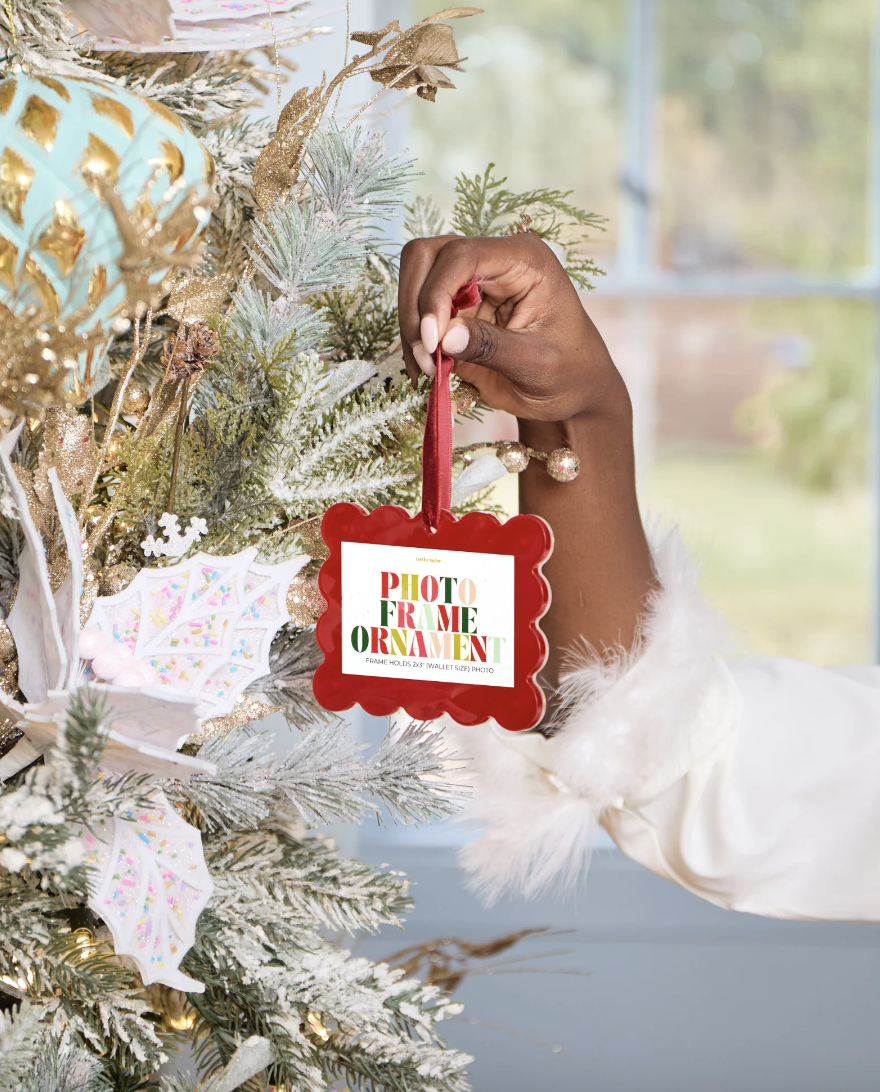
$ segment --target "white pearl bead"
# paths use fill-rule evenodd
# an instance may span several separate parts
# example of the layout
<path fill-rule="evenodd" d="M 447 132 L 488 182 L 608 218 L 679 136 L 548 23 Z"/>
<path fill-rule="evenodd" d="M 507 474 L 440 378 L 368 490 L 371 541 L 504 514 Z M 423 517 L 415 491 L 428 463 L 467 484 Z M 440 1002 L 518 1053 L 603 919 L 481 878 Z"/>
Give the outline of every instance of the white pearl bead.
<path fill-rule="evenodd" d="M 114 645 L 93 658 L 91 666 L 95 676 L 111 682 L 121 670 L 132 663 L 133 655 L 128 647 L 116 641 Z"/>
<path fill-rule="evenodd" d="M 133 663 L 122 668 L 113 678 L 113 684 L 117 686 L 143 688 L 155 684 L 155 679 L 150 677 L 155 674 L 152 671 L 148 672 L 141 664 Z"/>
<path fill-rule="evenodd" d="M 81 631 L 79 645 L 79 656 L 85 660 L 91 660 L 113 646 L 113 640 L 105 636 L 103 632 L 96 626 L 88 626 Z"/>

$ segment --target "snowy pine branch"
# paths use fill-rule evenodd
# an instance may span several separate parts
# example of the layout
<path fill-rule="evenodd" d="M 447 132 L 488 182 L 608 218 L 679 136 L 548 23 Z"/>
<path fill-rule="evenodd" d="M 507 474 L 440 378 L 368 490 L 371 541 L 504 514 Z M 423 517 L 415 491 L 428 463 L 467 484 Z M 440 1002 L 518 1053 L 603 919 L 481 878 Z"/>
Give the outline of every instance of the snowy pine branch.
<path fill-rule="evenodd" d="M 254 244 L 249 250 L 255 266 L 275 288 L 290 300 L 295 301 L 305 294 L 325 291 L 334 286 L 346 283 L 354 277 L 363 258 L 363 246 L 352 234 L 346 222 L 312 201 L 301 204 L 292 200 L 282 204 L 275 204 L 267 211 L 263 220 L 255 222 L 253 233 Z"/>
<path fill-rule="evenodd" d="M 360 127 L 340 133 L 334 126 L 326 131 L 318 131 L 309 143 L 308 150 L 309 162 L 304 172 L 313 192 L 319 195 L 326 207 L 341 222 L 361 221 L 393 216 L 404 201 L 407 189 L 415 177 L 411 161 L 404 161 L 398 157 L 386 158 L 384 139 L 381 133 L 373 133 L 364 139 Z"/>
<path fill-rule="evenodd" d="M 0 1011 L 0 1092 L 16 1092 L 24 1086 L 24 1078 L 31 1070 L 34 1060 L 43 1046 L 45 1031 L 40 1022 L 41 1013 L 39 1007 L 26 1004 L 5 1012 Z"/>
<path fill-rule="evenodd" d="M 442 737 L 423 725 L 412 723 L 400 734 L 387 736 L 369 762 L 370 774 L 368 781 L 372 797 L 385 806 L 393 818 L 404 822 L 431 822 L 457 812 L 463 804 L 465 791 L 448 780 L 448 763 Z"/>
<path fill-rule="evenodd" d="M 272 741 L 268 733 L 256 733 L 245 727 L 207 741 L 198 753 L 217 767 L 214 774 L 195 774 L 185 781 L 166 782 L 166 790 L 172 798 L 198 810 L 205 828 L 223 831 L 255 829 L 279 809 L 292 810 L 304 823 L 361 822 L 366 814 L 379 814 L 379 804 L 385 805 L 392 817 L 405 823 L 431 821 L 459 810 L 461 793 L 440 777 L 445 762 L 441 737 L 416 724 L 397 737 L 388 737 L 373 756 L 364 761 L 361 757 L 365 747 L 352 741 L 341 721 L 311 727 L 297 735 L 281 760 L 272 757 Z"/>

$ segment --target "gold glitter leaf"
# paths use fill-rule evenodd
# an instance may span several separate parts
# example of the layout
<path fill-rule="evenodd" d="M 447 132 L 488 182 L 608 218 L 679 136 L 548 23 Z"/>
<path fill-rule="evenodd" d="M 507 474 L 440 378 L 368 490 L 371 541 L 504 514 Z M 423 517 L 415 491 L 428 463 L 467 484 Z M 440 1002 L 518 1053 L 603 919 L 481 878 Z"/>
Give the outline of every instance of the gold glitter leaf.
<path fill-rule="evenodd" d="M 256 701 L 242 695 L 237 699 L 232 711 L 222 716 L 205 720 L 196 734 L 190 735 L 187 741 L 190 745 L 199 746 L 209 739 L 223 737 L 235 729 L 279 711 L 280 707 Z"/>
<path fill-rule="evenodd" d="M 206 277 L 191 277 L 177 283 L 172 288 L 166 308 L 169 314 L 177 321 L 188 325 L 202 321 L 209 315 L 218 311 L 225 300 L 230 286 L 230 280 L 224 274 Z"/>
<path fill-rule="evenodd" d="M 107 179 L 97 178 L 94 187 L 112 214 L 123 251 L 117 265 L 125 287 L 127 307 L 131 309 L 141 302 L 155 308 L 168 289 L 163 277 L 172 268 L 194 268 L 200 261 L 199 247 L 189 247 L 186 254 L 178 254 L 209 216 L 208 205 L 212 200 L 202 201 L 196 189 L 189 188 L 171 210 L 164 201 L 155 211 L 143 199 L 143 194 L 133 202 L 139 216 L 125 206 L 120 195 Z"/>
<path fill-rule="evenodd" d="M 89 96 L 95 113 L 112 121 L 130 138 L 134 135 L 134 125 L 131 112 L 127 106 L 113 98 L 90 92 Z"/>
<path fill-rule="evenodd" d="M 174 242 L 173 251 L 176 253 L 182 250 L 192 238 L 198 229 L 199 223 L 193 214 L 191 221 L 177 236 Z"/>
<path fill-rule="evenodd" d="M 16 89 L 16 79 L 8 79 L 0 83 L 0 113 L 5 115 L 8 111 L 14 98 Z"/>
<path fill-rule="evenodd" d="M 52 320 L 57 320 L 60 312 L 59 300 L 56 292 L 43 271 L 32 255 L 27 255 L 24 266 L 24 278 L 31 282 L 37 290 L 45 308 Z"/>
<path fill-rule="evenodd" d="M 111 147 L 94 134 L 90 133 L 83 157 L 78 166 L 83 178 L 90 187 L 94 187 L 99 180 L 112 185 L 117 181 L 120 157 Z"/>
<path fill-rule="evenodd" d="M 484 9 L 473 7 L 453 7 L 441 11 L 421 21 L 424 23 L 433 23 L 443 20 L 451 20 L 465 18 L 484 13 Z"/>
<path fill-rule="evenodd" d="M 18 253 L 17 247 L 5 237 L 0 236 L 0 280 L 11 290 L 15 290 L 15 276 Z"/>
<path fill-rule="evenodd" d="M 315 1036 L 323 1042 L 327 1042 L 330 1037 L 330 1033 L 323 1023 L 321 1016 L 317 1013 L 309 1011 L 307 1015 L 307 1021 L 309 1028 Z"/>
<path fill-rule="evenodd" d="M 23 133 L 48 152 L 52 150 L 57 133 L 58 122 L 60 118 L 60 111 L 36 95 L 30 95 L 18 119 L 17 125 Z"/>
<path fill-rule="evenodd" d="M 418 27 L 411 33 L 388 51 L 382 64 L 371 69 L 374 80 L 379 78 L 374 74 L 388 67 L 398 67 L 402 65 L 417 64 L 435 65 L 455 67 L 460 59 L 457 52 L 452 28 L 444 24 L 427 24 Z"/>
<path fill-rule="evenodd" d="M 105 267 L 101 264 L 97 264 L 89 283 L 88 292 L 88 304 L 95 307 L 103 298 L 106 293 L 107 283 L 107 272 Z"/>
<path fill-rule="evenodd" d="M 286 608 L 291 621 L 295 626 L 306 627 L 312 625 L 318 620 L 326 609 L 327 604 L 317 587 L 317 578 L 313 576 L 306 576 L 300 573 L 292 580 L 288 590 L 286 601 Z"/>
<path fill-rule="evenodd" d="M 38 496 L 50 509 L 52 504 L 52 493 L 48 475 L 49 469 L 56 468 L 63 491 L 70 498 L 82 492 L 90 480 L 98 460 L 98 450 L 94 438 L 92 421 L 88 414 L 79 413 L 69 404 L 60 407 L 49 409 L 45 416 L 43 445 L 39 453 L 34 485 Z"/>
<path fill-rule="evenodd" d="M 20 156 L 12 148 L 6 147 L 0 155 L 0 206 L 19 227 L 23 225 L 22 209 L 34 177 L 34 169 Z"/>
<path fill-rule="evenodd" d="M 37 244 L 37 249 L 54 257 L 61 275 L 66 277 L 73 269 L 77 258 L 86 240 L 86 233 L 79 223 L 71 205 L 67 201 L 59 200 L 55 202 L 55 210 L 52 222 L 41 235 Z"/>
<path fill-rule="evenodd" d="M 389 24 L 381 30 L 375 31 L 358 31 L 351 33 L 350 39 L 357 43 L 366 45 L 372 48 L 378 45 L 386 36 L 392 30 L 400 31 L 399 24 L 395 19 L 394 24 Z"/>
<path fill-rule="evenodd" d="M 185 169 L 185 162 L 183 154 L 170 140 L 163 140 L 160 144 L 161 155 L 149 160 L 149 164 L 160 168 L 168 173 L 172 183 L 177 181 L 183 174 Z"/>
<path fill-rule="evenodd" d="M 324 82 L 311 92 L 304 88 L 298 89 L 280 113 L 276 135 L 265 147 L 256 161 L 253 176 L 255 196 L 259 206 L 264 209 L 286 194 L 297 177 L 307 141 L 318 126 L 326 104 L 323 97 Z"/>
<path fill-rule="evenodd" d="M 65 102 L 70 102 L 70 95 L 68 90 L 62 82 L 50 76 L 37 76 L 36 79 L 41 83 L 55 92 Z"/>

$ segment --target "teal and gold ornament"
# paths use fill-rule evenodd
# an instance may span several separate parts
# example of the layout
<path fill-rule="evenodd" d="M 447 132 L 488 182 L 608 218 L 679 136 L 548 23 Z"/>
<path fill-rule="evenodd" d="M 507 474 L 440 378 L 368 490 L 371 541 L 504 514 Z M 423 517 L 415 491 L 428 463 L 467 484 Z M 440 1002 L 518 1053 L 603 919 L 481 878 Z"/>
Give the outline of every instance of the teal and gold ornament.
<path fill-rule="evenodd" d="M 105 359 L 108 342 L 160 292 L 170 269 L 195 264 L 195 243 L 209 221 L 214 162 L 183 121 L 161 104 L 104 81 L 31 74 L 21 71 L 0 81 L 0 306 L 1 316 L 45 315 L 50 325 L 66 336 L 65 355 L 56 366 L 68 369 L 62 383 L 69 399 L 83 400 L 109 380 Z M 81 338 L 84 349 L 71 353 L 70 332 Z"/>

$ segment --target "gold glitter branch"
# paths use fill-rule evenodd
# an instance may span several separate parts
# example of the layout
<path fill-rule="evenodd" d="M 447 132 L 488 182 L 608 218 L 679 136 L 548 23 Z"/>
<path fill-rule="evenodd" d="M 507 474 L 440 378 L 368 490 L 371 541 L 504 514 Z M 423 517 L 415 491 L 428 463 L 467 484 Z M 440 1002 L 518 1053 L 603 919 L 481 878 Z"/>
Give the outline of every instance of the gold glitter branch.
<path fill-rule="evenodd" d="M 315 90 L 299 89 L 280 113 L 275 135 L 258 157 L 253 174 L 256 202 L 264 210 L 274 202 L 285 198 L 298 177 L 307 142 L 316 130 L 334 95 L 339 93 L 345 81 L 362 72 L 368 72 L 373 80 L 383 85 L 379 95 L 392 88 L 416 88 L 420 97 L 433 101 L 438 88 L 451 88 L 455 85 L 440 71 L 441 67 L 457 70 L 460 59 L 456 51 L 452 29 L 440 21 L 465 18 L 480 13 L 482 9 L 471 7 L 455 7 L 442 10 L 402 32 L 398 20 L 393 20 L 379 31 L 350 33 L 350 41 L 369 46 L 369 52 L 353 56 L 328 84 L 325 78 Z M 384 55 L 379 64 L 369 64 Z"/>

